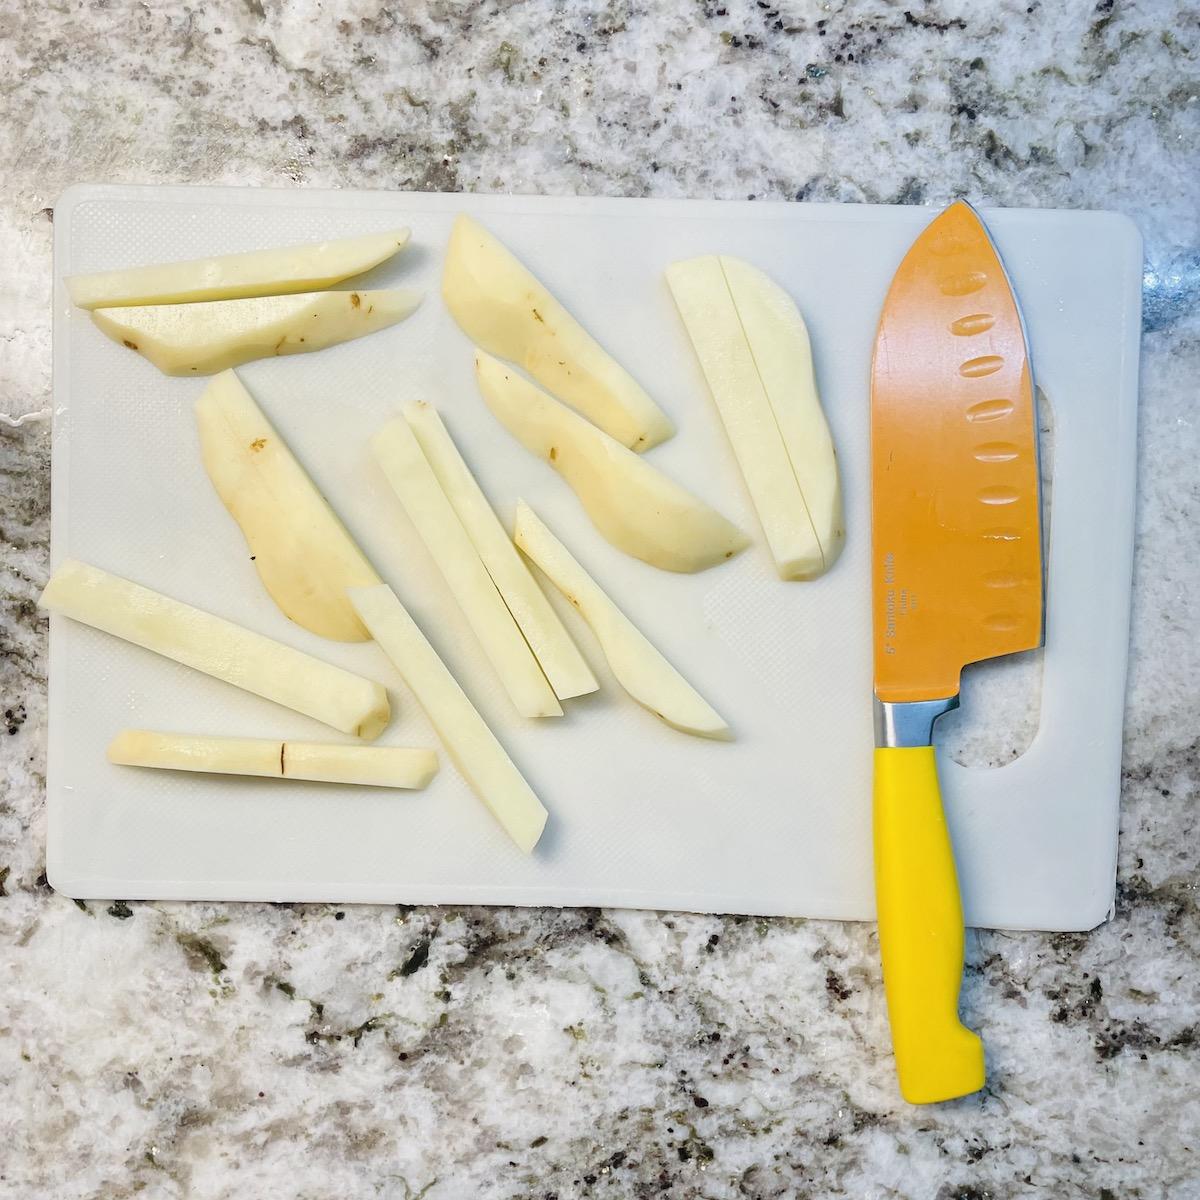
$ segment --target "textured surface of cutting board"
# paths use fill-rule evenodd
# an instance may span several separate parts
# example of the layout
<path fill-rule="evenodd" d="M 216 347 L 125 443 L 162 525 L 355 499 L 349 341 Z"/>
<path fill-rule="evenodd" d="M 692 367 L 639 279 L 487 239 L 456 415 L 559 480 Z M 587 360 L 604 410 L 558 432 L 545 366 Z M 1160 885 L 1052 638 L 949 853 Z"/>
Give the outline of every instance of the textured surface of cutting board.
<path fill-rule="evenodd" d="M 245 366 L 241 375 L 375 562 L 412 610 L 547 804 L 551 823 L 534 857 L 524 858 L 480 807 L 447 761 L 424 794 L 136 771 L 107 765 L 103 748 L 122 726 L 302 739 L 338 736 L 315 723 L 62 618 L 51 619 L 48 859 L 51 882 L 72 896 L 641 906 L 858 919 L 871 917 L 870 786 L 871 747 L 867 397 L 870 350 L 879 308 L 896 263 L 932 213 L 926 209 L 102 186 L 74 188 L 56 206 L 55 377 L 52 555 L 90 561 L 386 682 L 397 717 L 382 743 L 436 745 L 430 726 L 375 646 L 329 644 L 288 623 L 262 590 L 241 537 L 202 472 L 192 410 L 204 381 L 171 379 L 102 336 L 67 300 L 60 275 L 411 226 L 413 245 L 369 280 L 426 289 L 419 314 L 392 330 L 329 351 Z M 984 211 L 1024 306 L 1038 381 L 1053 401 L 1056 437 L 1040 728 L 1027 752 L 1000 769 L 942 768 L 970 924 L 1082 929 L 1104 919 L 1113 895 L 1134 499 L 1140 240 L 1128 221 L 1108 213 Z M 443 246 L 456 211 L 479 217 L 520 255 L 669 411 L 681 431 L 650 458 L 754 533 L 759 544 L 727 565 L 697 576 L 669 575 L 622 556 L 594 532 L 564 483 L 520 448 L 488 414 L 473 385 L 470 348 L 437 295 Z M 366 437 L 403 402 L 432 399 L 505 520 L 523 494 L 738 731 L 732 746 L 696 740 L 667 729 L 620 693 L 585 630 L 566 615 L 602 682 L 601 695 L 570 704 L 562 721 L 524 722 L 515 714 L 414 532 L 366 454 Z M 833 573 L 814 584 L 775 579 L 742 484 L 662 277 L 668 262 L 712 251 L 742 256 L 770 273 L 795 296 L 810 325 L 822 391 L 844 469 L 849 545 Z"/>

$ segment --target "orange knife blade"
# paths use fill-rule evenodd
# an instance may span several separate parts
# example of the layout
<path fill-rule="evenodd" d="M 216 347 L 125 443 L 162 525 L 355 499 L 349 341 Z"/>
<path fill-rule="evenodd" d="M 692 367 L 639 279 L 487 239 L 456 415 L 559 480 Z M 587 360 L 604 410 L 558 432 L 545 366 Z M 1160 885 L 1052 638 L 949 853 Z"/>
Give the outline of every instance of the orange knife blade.
<path fill-rule="evenodd" d="M 956 696 L 964 664 L 1035 647 L 1041 640 L 1043 599 L 1036 413 L 1022 320 L 1008 278 L 983 224 L 970 206 L 960 201 L 935 218 L 909 251 L 892 281 L 880 322 L 872 375 L 872 507 L 875 694 L 883 702 L 903 702 Z"/>

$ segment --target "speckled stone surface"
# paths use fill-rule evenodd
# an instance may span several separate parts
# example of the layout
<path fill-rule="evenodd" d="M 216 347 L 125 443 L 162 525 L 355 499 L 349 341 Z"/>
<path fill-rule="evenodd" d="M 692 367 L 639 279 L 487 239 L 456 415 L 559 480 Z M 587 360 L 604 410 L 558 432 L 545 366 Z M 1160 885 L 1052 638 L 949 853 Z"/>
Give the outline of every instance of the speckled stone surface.
<path fill-rule="evenodd" d="M 205 4 L 0 0 L 0 783 L 0 1197 L 130 1197 L 637 1197 L 1199 1197 L 1200 946 L 1197 870 L 1198 553 L 1196 381 L 1200 376 L 1200 12 L 1185 0 L 779 3 L 758 0 L 608 4 L 233 0 Z M 72 903 L 44 881 L 45 628 L 32 603 L 47 572 L 49 446 L 42 413 L 50 404 L 51 205 L 69 183 L 102 180 L 940 203 L 960 191 L 988 204 L 1121 208 L 1139 220 L 1147 246 L 1138 538 L 1117 917 L 1092 934 L 972 936 L 964 1007 L 988 1037 L 993 1081 L 984 1094 L 932 1110 L 906 1109 L 895 1096 L 872 928 L 637 913 Z"/>

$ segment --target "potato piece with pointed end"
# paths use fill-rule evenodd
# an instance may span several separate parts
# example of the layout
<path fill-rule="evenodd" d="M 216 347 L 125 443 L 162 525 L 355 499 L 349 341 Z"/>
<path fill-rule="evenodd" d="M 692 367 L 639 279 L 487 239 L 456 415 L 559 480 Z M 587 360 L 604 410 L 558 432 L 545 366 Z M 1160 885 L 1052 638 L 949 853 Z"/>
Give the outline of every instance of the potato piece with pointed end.
<path fill-rule="evenodd" d="M 371 747 L 215 736 L 173 734 L 127 729 L 119 733 L 108 746 L 107 757 L 113 764 L 182 771 L 242 775 L 404 789 L 423 789 L 438 771 L 437 755 L 433 750 L 392 747 Z"/>
<path fill-rule="evenodd" d="M 518 712 L 525 717 L 562 716 L 562 707 L 494 584 L 475 547 L 438 482 L 406 420 L 398 416 L 372 438 L 372 452 L 436 564 Z"/>
<path fill-rule="evenodd" d="M 830 569 L 841 553 L 845 536 L 840 477 L 835 448 L 818 393 L 808 329 L 796 304 L 768 275 L 740 259 L 722 256 L 721 266 L 804 499 L 808 514 L 822 550 L 822 574 Z"/>
<path fill-rule="evenodd" d="M 780 576 L 786 579 L 813 579 L 832 567 L 844 541 L 839 474 L 830 436 L 817 396 L 808 336 L 803 320 L 791 299 L 761 272 L 736 258 L 708 256 L 671 265 L 667 278 L 735 454 Z"/>
<path fill-rule="evenodd" d="M 352 538 L 233 371 L 218 375 L 203 392 L 195 407 L 203 462 L 216 491 L 242 531 L 262 582 L 275 602 L 290 619 L 318 635 L 341 641 L 364 641 L 370 638 L 345 594 L 346 587 L 375 585 L 381 581 Z"/>
<path fill-rule="evenodd" d="M 737 312 L 718 257 L 712 256 L 671 265 L 666 276 L 725 427 L 780 577 L 787 579 L 818 575 L 823 567 L 821 548 L 775 416 Z"/>
<path fill-rule="evenodd" d="M 390 588 L 381 584 L 372 588 L 351 588 L 349 594 L 357 612 L 422 707 L 467 783 L 521 850 L 530 854 L 539 840 L 549 814 L 426 638 Z"/>
<path fill-rule="evenodd" d="M 377 332 L 408 317 L 419 304 L 421 294 L 411 290 L 333 291 L 182 304 L 93 309 L 92 320 L 109 338 L 139 353 L 168 375 L 180 376 L 212 374 L 256 359 L 311 352 Z"/>
<path fill-rule="evenodd" d="M 403 228 L 385 232 L 335 240 L 67 277 L 65 283 L 73 304 L 85 308 L 198 302 L 317 291 L 371 269 L 398 253 L 409 242 L 410 230 Z"/>
<path fill-rule="evenodd" d="M 727 724 L 632 623 L 524 501 L 518 502 L 513 540 L 576 608 L 592 629 L 617 680 L 633 698 L 671 726 L 683 732 L 708 738 L 727 739 L 732 735 Z"/>
<path fill-rule="evenodd" d="M 443 275 L 443 299 L 466 336 L 490 353 L 517 363 L 546 388 L 621 443 L 640 452 L 674 435 L 672 423 L 633 378 L 606 352 L 502 243 L 471 218 L 459 215 L 452 230 Z"/>
<path fill-rule="evenodd" d="M 677 572 L 697 572 L 733 557 L 748 541 L 737 527 L 640 457 L 495 359 L 478 352 L 475 364 L 480 391 L 492 412 L 530 452 L 547 461 L 569 483 L 598 530 L 617 548 L 656 567 Z"/>
<path fill-rule="evenodd" d="M 76 560 L 66 560 L 55 570 L 39 600 L 40 606 L 110 634 L 366 740 L 376 738 L 390 720 L 390 706 L 383 686 L 216 616 Z"/>
<path fill-rule="evenodd" d="M 547 678 L 560 701 L 597 691 L 598 683 L 560 619 L 507 534 L 434 407 L 423 400 L 407 407 L 403 412 L 426 459 Z"/>

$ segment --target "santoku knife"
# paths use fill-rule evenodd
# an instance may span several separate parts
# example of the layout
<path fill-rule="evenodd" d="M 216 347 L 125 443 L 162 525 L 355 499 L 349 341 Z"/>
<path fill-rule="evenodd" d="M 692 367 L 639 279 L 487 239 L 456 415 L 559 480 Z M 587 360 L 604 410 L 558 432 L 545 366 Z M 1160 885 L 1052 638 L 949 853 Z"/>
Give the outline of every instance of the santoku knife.
<path fill-rule="evenodd" d="M 952 847 L 942 807 L 932 741 L 933 721 L 956 705 L 964 665 L 1038 646 L 1043 631 L 1043 591 L 1036 411 L 1025 334 L 1014 293 L 986 229 L 972 207 L 960 201 L 939 215 L 916 240 L 894 277 L 880 320 L 872 372 L 872 541 L 876 724 L 874 825 L 879 938 L 895 1058 L 902 1094 L 913 1103 L 929 1103 L 968 1094 L 984 1086 L 983 1042 L 957 1016 L 964 943 L 963 920 Z"/>

